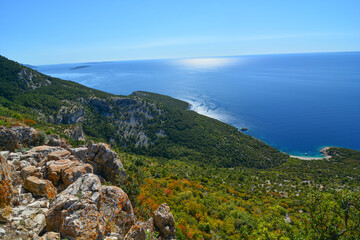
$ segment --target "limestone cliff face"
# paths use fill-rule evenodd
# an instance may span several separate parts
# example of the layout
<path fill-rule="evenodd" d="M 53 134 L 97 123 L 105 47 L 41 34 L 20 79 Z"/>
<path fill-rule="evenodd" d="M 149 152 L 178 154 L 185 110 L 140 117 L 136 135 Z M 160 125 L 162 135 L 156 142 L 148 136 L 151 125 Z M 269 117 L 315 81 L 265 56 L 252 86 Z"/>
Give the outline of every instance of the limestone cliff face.
<path fill-rule="evenodd" d="M 51 81 L 47 79 L 42 79 L 41 75 L 37 72 L 30 69 L 24 68 L 18 73 L 18 76 L 22 83 L 23 87 L 23 88 L 27 88 L 34 89 L 42 87 L 51 85 Z"/>
<path fill-rule="evenodd" d="M 157 140 L 153 138 L 150 142 L 148 135 L 145 130 L 150 123 L 151 126 L 153 118 L 157 118 L 162 115 L 160 108 L 153 104 L 145 102 L 142 100 L 123 97 L 114 97 L 105 99 L 94 97 L 84 98 L 73 101 L 66 100 L 62 101 L 63 106 L 54 114 L 44 118 L 44 120 L 54 124 L 67 124 L 71 126 L 64 133 L 75 140 L 85 140 L 86 138 L 84 131 L 81 125 L 98 121 L 99 118 L 108 122 L 111 122 L 113 127 L 113 139 L 108 139 L 109 142 L 115 141 L 120 142 L 125 146 L 131 142 L 136 146 L 147 146 L 152 142 Z M 160 128 L 158 131 L 162 131 Z M 165 136 L 164 132 L 162 136 Z"/>
<path fill-rule="evenodd" d="M 73 125 L 72 125 L 68 128 L 64 130 L 64 133 L 68 136 L 74 140 L 79 141 L 77 140 L 85 141 L 86 139 L 86 138 L 85 134 L 81 125 L 77 125 L 75 124 Z"/>
<path fill-rule="evenodd" d="M 21 239 L 34 239 L 41 240 L 66 238 L 71 239 L 133 239 L 146 240 L 146 230 L 159 232 L 157 239 L 175 239 L 175 222 L 169 208 L 166 204 L 161 205 L 158 210 L 154 212 L 154 217 L 144 223 L 137 220 L 131 203 L 128 196 L 120 187 L 101 185 L 106 181 L 115 182 L 119 176 L 126 175 L 120 159 L 116 153 L 112 151 L 108 145 L 101 143 L 96 144 L 92 143 L 76 148 L 71 148 L 65 141 L 54 136 L 49 136 L 49 145 L 36 146 L 23 152 L 0 151 L 0 238 L 8 240 Z M 17 142 L 23 143 L 28 142 L 29 134 L 20 134 L 8 139 L 8 146 L 18 146 Z M 14 132 L 38 134 L 36 130 L 19 126 Z M 15 129 L 8 129 L 3 128 L 2 132 L 8 132 Z"/>
<path fill-rule="evenodd" d="M 81 120 L 81 118 L 85 115 L 85 111 L 83 107 L 79 104 L 74 103 L 70 101 L 63 101 L 64 105 L 60 108 L 55 116 L 50 116 L 49 121 L 49 122 L 57 124 L 72 124 L 76 123 Z"/>

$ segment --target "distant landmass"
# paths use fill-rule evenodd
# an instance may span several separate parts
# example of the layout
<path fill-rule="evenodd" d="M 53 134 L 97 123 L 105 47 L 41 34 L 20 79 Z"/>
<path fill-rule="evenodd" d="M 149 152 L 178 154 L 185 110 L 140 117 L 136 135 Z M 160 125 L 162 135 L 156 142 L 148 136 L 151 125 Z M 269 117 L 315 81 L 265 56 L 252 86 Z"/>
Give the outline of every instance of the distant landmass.
<path fill-rule="evenodd" d="M 83 66 L 78 66 L 70 68 L 70 70 L 74 70 L 84 68 L 91 67 L 87 65 L 81 65 Z"/>

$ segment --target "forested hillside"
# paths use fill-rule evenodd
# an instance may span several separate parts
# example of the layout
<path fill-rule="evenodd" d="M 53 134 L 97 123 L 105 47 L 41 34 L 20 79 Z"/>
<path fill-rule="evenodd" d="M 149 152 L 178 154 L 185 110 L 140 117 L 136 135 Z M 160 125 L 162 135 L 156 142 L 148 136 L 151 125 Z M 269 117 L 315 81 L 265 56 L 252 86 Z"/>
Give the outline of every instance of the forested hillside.
<path fill-rule="evenodd" d="M 135 153 L 159 157 L 184 159 L 224 167 L 244 166 L 262 168 L 276 166 L 286 161 L 288 156 L 252 137 L 244 134 L 234 127 L 191 111 L 187 103 L 169 97 L 151 93 L 137 92 L 129 96 L 117 96 L 89 88 L 76 83 L 46 76 L 34 70 L 9 60 L 4 57 L 0 57 L 0 107 L 5 108 L 29 115 L 31 119 L 37 122 L 38 126 L 48 131 L 67 135 L 69 139 L 78 140 L 91 139 L 101 141 L 105 141 L 122 150 Z"/>

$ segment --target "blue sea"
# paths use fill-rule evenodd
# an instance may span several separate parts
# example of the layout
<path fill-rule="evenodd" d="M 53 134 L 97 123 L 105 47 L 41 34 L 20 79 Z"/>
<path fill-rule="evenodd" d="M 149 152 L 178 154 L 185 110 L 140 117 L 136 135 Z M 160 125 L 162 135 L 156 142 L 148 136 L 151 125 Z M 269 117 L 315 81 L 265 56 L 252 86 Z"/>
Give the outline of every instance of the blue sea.
<path fill-rule="evenodd" d="M 87 86 L 115 94 L 126 95 L 138 90 L 147 91 L 168 95 L 191 103 L 191 109 L 200 113 L 220 120 L 239 128 L 248 127 L 247 133 L 282 151 L 295 155 L 320 156 L 319 149 L 325 146 L 337 146 L 360 150 L 360 52 L 347 52 L 345 53 L 317 53 L 260 55 L 227 57 L 145 60 L 47 65 L 36 66 L 36 70 L 52 76 L 74 81 Z"/>

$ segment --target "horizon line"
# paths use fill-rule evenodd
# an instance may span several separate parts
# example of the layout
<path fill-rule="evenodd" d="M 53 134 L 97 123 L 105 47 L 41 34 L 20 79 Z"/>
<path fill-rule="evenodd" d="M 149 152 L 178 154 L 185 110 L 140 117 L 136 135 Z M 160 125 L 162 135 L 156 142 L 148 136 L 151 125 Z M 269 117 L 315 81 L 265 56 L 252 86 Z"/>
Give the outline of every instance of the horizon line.
<path fill-rule="evenodd" d="M 299 54 L 307 54 L 328 53 L 355 53 L 360 52 L 360 50 L 355 50 L 351 51 L 330 51 L 308 52 L 298 52 L 276 53 L 272 53 L 252 54 L 238 55 L 216 56 L 212 56 L 190 57 L 180 57 L 158 58 L 145 58 L 133 59 L 111 60 L 98 61 L 82 62 L 73 62 L 46 64 L 38 64 L 34 65 L 34 64 L 21 63 L 19 64 L 33 66 L 35 67 L 38 66 L 52 65 L 73 64 L 84 64 L 105 63 L 116 62 L 137 61 L 141 61 L 162 60 L 169 60 L 184 59 L 188 59 L 209 58 L 216 58 L 237 57 L 255 56 L 272 55 L 278 55 Z"/>

